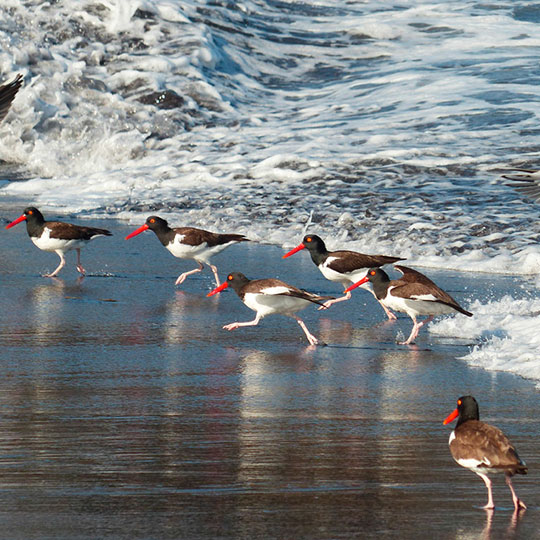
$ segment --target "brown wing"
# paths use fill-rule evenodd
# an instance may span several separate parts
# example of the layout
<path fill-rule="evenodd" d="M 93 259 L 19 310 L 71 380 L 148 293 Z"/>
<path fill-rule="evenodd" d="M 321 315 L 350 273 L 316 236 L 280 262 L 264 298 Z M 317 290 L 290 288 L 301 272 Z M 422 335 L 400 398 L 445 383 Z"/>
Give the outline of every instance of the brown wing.
<path fill-rule="evenodd" d="M 496 427 L 477 420 L 469 420 L 455 429 L 455 437 L 449 446 L 454 459 L 472 459 L 484 463 L 487 468 L 499 469 L 510 474 L 527 474 L 527 468 L 525 464 L 520 458 L 515 448 L 504 433 Z"/>
<path fill-rule="evenodd" d="M 380 255 L 367 255 L 352 251 L 342 250 L 331 252 L 328 257 L 331 261 L 326 264 L 326 266 L 339 273 L 350 273 L 363 268 L 373 268 L 382 266 L 386 264 L 391 264 L 403 259 L 395 257 Z"/>
<path fill-rule="evenodd" d="M 432 301 L 439 302 L 449 306 L 459 312 L 468 316 L 472 316 L 472 314 L 461 307 L 450 295 L 440 288 L 431 280 L 423 274 L 413 269 L 398 265 L 393 266 L 404 275 L 400 279 L 391 281 L 392 295 L 404 298 L 416 298 L 430 295 L 437 299 Z M 431 301 L 424 298 L 421 299 Z"/>
<path fill-rule="evenodd" d="M 63 222 L 45 222 L 45 226 L 51 229 L 50 237 L 55 238 L 59 238 L 71 240 L 89 240 L 98 235 L 111 236 L 111 232 L 105 229 L 81 226 Z"/>
<path fill-rule="evenodd" d="M 251 281 L 243 287 L 243 293 L 261 293 L 272 294 L 295 297 L 299 298 L 321 305 L 327 300 L 335 298 L 331 296 L 321 296 L 290 285 L 278 279 L 272 278 L 268 278 Z M 276 292 L 271 293 L 270 292 L 273 288 Z M 283 292 L 277 292 L 280 288 Z"/>
<path fill-rule="evenodd" d="M 0 86 L 0 121 L 2 121 L 7 114 L 14 99 L 18 91 L 22 85 L 23 79 L 22 75 L 20 73 L 14 80 L 8 83 L 4 84 Z"/>
<path fill-rule="evenodd" d="M 174 232 L 183 236 L 182 244 L 183 243 L 187 245 L 197 246 L 205 243 L 211 247 L 226 244 L 232 242 L 248 241 L 248 238 L 240 234 L 223 234 L 210 232 L 205 230 L 191 227 L 181 227 L 173 229 Z"/>

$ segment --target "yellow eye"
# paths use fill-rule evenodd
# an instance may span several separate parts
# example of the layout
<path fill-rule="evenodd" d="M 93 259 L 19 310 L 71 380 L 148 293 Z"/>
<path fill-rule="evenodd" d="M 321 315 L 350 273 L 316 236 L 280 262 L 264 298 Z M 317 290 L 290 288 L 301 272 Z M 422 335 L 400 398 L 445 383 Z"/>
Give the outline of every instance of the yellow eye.
<path fill-rule="evenodd" d="M 153 217 L 151 220 L 150 218 L 150 223 L 153 223 L 151 224 L 155 223 L 155 219 Z"/>
<path fill-rule="evenodd" d="M 370 275 L 374 276 L 376 273 L 373 269 L 370 273 Z"/>
<path fill-rule="evenodd" d="M 228 275 L 228 278 L 227 278 L 230 282 L 233 278 L 233 276 L 232 275 Z"/>
<path fill-rule="evenodd" d="M 462 401 L 460 400 L 459 401 L 458 399 L 457 404 L 459 407 L 462 403 Z"/>
<path fill-rule="evenodd" d="M 312 238 L 311 237 L 307 237 L 306 240 L 307 242 L 311 242 L 312 240 Z"/>

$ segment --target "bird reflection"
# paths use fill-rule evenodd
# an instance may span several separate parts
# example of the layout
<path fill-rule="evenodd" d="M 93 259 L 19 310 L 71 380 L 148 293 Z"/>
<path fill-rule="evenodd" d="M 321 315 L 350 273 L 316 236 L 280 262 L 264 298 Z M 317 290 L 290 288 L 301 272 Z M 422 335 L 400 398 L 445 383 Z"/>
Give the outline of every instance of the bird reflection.
<path fill-rule="evenodd" d="M 517 510 L 514 510 L 504 536 L 505 540 L 509 540 L 519 538 L 518 529 L 519 523 L 525 513 L 522 508 Z M 479 537 L 483 540 L 492 540 L 492 534 L 493 520 L 495 513 L 495 509 L 491 508 L 489 509 L 484 509 L 486 513 L 486 523 Z M 499 537 L 498 530 L 496 536 Z"/>

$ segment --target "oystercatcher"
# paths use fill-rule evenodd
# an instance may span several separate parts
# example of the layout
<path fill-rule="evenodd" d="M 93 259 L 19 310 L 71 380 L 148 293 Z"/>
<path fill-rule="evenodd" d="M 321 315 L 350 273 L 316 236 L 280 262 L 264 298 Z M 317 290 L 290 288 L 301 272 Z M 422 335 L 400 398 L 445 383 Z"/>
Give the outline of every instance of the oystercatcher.
<path fill-rule="evenodd" d="M 394 263 L 403 258 L 379 255 L 368 255 L 352 251 L 343 250 L 337 251 L 328 251 L 323 240 L 318 235 L 306 235 L 301 243 L 283 256 L 284 259 L 303 249 L 308 250 L 314 263 L 326 279 L 335 282 L 341 283 L 345 288 L 349 285 L 357 282 L 366 276 L 368 269 Z M 332 304 L 350 299 L 352 294 L 346 290 L 344 296 L 326 302 L 324 306 L 329 308 Z M 395 320 L 396 316 L 383 303 L 379 301 L 385 312 L 390 320 Z M 373 293 L 369 286 L 362 287 Z"/>
<path fill-rule="evenodd" d="M 324 307 L 323 301 L 333 298 L 326 296 L 320 296 L 287 284 L 280 280 L 271 278 L 267 279 L 249 280 L 243 273 L 233 272 L 227 276 L 227 280 L 222 284 L 206 295 L 210 296 L 219 293 L 229 286 L 233 288 L 245 305 L 256 312 L 256 316 L 253 321 L 243 322 L 237 322 L 225 325 L 224 329 L 231 331 L 244 326 L 256 326 L 265 315 L 280 314 L 294 318 L 303 330 L 310 344 L 315 345 L 319 344 L 319 340 L 309 332 L 305 324 L 295 313 L 306 307 L 312 302 Z"/>
<path fill-rule="evenodd" d="M 16 95 L 22 85 L 23 81 L 23 76 L 19 73 L 14 80 L 8 83 L 0 85 L 0 122 L 5 118 Z"/>
<path fill-rule="evenodd" d="M 250 240 L 243 235 L 239 234 L 219 234 L 196 228 L 191 227 L 169 228 L 167 221 L 157 216 L 150 216 L 142 226 L 125 237 L 126 241 L 148 229 L 152 230 L 166 249 L 178 258 L 195 260 L 200 266 L 196 269 L 183 273 L 177 278 L 175 285 L 181 284 L 188 276 L 202 271 L 205 263 L 210 267 L 214 275 L 218 287 L 220 282 L 216 266 L 212 265 L 208 260 L 214 255 L 235 243 Z"/>
<path fill-rule="evenodd" d="M 75 249 L 77 253 L 77 269 L 84 277 L 85 271 L 81 264 L 80 257 L 80 250 L 91 240 L 100 236 L 112 236 L 111 232 L 105 229 L 81 226 L 59 221 L 46 221 L 40 211 L 34 207 L 27 207 L 21 216 L 6 226 L 6 230 L 23 221 L 26 221 L 27 231 L 33 243 L 40 249 L 44 251 L 56 252 L 60 258 L 60 264 L 53 272 L 43 277 L 55 277 L 66 264 L 65 257 L 65 253 L 71 250 Z"/>
<path fill-rule="evenodd" d="M 504 473 L 506 477 L 506 482 L 511 492 L 515 511 L 526 509 L 526 505 L 518 498 L 512 485 L 511 477 L 516 474 L 527 474 L 527 465 L 520 458 L 516 450 L 507 437 L 500 429 L 479 420 L 479 411 L 478 404 L 475 398 L 469 395 L 461 397 L 457 400 L 457 407 L 443 422 L 444 426 L 458 417 L 458 421 L 455 428 L 450 435 L 449 444 L 452 456 L 458 464 L 474 472 L 482 478 L 488 490 L 488 503 L 482 508 L 489 509 L 495 508 L 492 493 L 492 483 L 487 474 Z"/>
<path fill-rule="evenodd" d="M 399 344 L 410 344 L 415 340 L 422 326 L 432 321 L 435 316 L 449 313 L 456 311 L 468 316 L 473 315 L 461 307 L 451 296 L 441 289 L 437 285 L 424 275 L 417 271 L 403 266 L 396 265 L 395 268 L 404 275 L 398 280 L 390 280 L 385 271 L 379 268 L 373 268 L 369 270 L 364 278 L 347 288 L 349 292 L 367 282 L 371 282 L 375 296 L 382 303 L 388 307 L 397 311 L 406 313 L 412 320 L 414 324 L 410 335 L 407 340 Z M 427 319 L 422 322 L 417 322 L 416 317 L 420 315 L 428 315 Z"/>
<path fill-rule="evenodd" d="M 508 185 L 527 196 L 537 201 L 540 201 L 540 171 L 538 171 L 527 169 L 513 169 L 513 173 L 502 175 L 502 178 L 510 181 Z"/>

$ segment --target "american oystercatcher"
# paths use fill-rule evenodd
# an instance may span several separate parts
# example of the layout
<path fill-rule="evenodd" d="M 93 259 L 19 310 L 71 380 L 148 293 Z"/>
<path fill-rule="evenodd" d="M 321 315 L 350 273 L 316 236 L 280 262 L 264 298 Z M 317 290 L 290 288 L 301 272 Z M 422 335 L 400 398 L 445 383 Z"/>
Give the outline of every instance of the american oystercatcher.
<path fill-rule="evenodd" d="M 5 118 L 16 95 L 22 85 L 23 81 L 23 77 L 20 73 L 13 81 L 0 85 L 0 122 Z"/>
<path fill-rule="evenodd" d="M 393 266 L 404 275 L 398 280 L 391 280 L 384 270 L 377 268 L 370 269 L 364 278 L 347 288 L 348 292 L 366 283 L 371 282 L 375 296 L 382 303 L 388 307 L 397 311 L 406 313 L 412 320 L 414 324 L 410 335 L 407 340 L 399 344 L 409 344 L 415 341 L 421 327 L 433 320 L 434 316 L 451 313 L 456 311 L 468 316 L 473 314 L 464 309 L 449 295 L 424 275 L 417 271 L 403 266 Z M 427 315 L 427 319 L 422 322 L 417 322 L 416 316 Z"/>
<path fill-rule="evenodd" d="M 306 235 L 300 244 L 281 257 L 286 258 L 303 249 L 308 250 L 314 263 L 326 279 L 335 282 L 341 283 L 345 288 L 349 285 L 357 282 L 367 275 L 367 271 L 371 268 L 378 267 L 396 262 L 404 259 L 397 257 L 378 255 L 368 255 L 352 251 L 341 250 L 337 251 L 328 251 L 323 240 L 318 235 Z M 332 304 L 351 299 L 351 293 L 346 290 L 344 296 L 326 302 L 324 306 L 329 308 Z M 396 316 L 381 302 L 380 303 L 389 319 L 395 320 Z M 369 286 L 362 287 L 373 293 Z"/>
<path fill-rule="evenodd" d="M 511 182 L 508 185 L 527 196 L 537 201 L 540 201 L 540 171 L 525 169 L 513 169 L 510 174 L 505 174 L 501 177 Z"/>
<path fill-rule="evenodd" d="M 280 280 L 271 278 L 267 279 L 250 280 L 240 272 L 233 272 L 227 276 L 227 280 L 222 284 L 206 295 L 210 296 L 219 293 L 229 286 L 233 288 L 245 305 L 256 312 L 256 316 L 253 321 L 243 322 L 237 322 L 225 325 L 224 329 L 231 331 L 240 327 L 257 325 L 261 319 L 267 315 L 280 314 L 294 318 L 303 330 L 310 344 L 315 345 L 319 344 L 319 340 L 309 332 L 305 324 L 295 313 L 306 307 L 312 302 L 324 307 L 323 301 L 333 298 L 326 296 L 320 296 L 287 284 Z"/>
<path fill-rule="evenodd" d="M 500 429 L 479 420 L 479 411 L 478 404 L 475 398 L 471 396 L 462 396 L 457 401 L 457 407 L 443 422 L 444 426 L 458 417 L 458 421 L 455 428 L 450 435 L 449 444 L 452 456 L 458 464 L 474 472 L 482 478 L 488 490 L 488 503 L 482 508 L 489 509 L 495 508 L 492 493 L 492 483 L 487 474 L 504 473 L 506 477 L 506 482 L 510 489 L 516 512 L 527 507 L 517 496 L 512 485 L 511 477 L 516 474 L 527 474 L 527 467 L 524 461 L 520 459 L 515 448 L 504 433 Z"/>
<path fill-rule="evenodd" d="M 178 258 L 195 260 L 200 266 L 196 269 L 183 273 L 177 278 L 175 285 L 181 284 L 188 276 L 202 271 L 205 263 L 210 267 L 214 275 L 218 287 L 220 282 L 216 266 L 212 265 L 209 261 L 212 256 L 220 252 L 234 243 L 250 240 L 241 234 L 219 234 L 196 228 L 191 227 L 169 228 L 167 221 L 157 216 L 150 216 L 142 226 L 126 236 L 127 240 L 149 229 L 154 232 L 164 247 L 174 256 Z"/>
<path fill-rule="evenodd" d="M 6 230 L 23 221 L 26 221 L 27 231 L 33 243 L 40 249 L 44 251 L 56 252 L 60 258 L 60 265 L 50 274 L 45 274 L 44 277 L 55 277 L 66 264 L 65 257 L 65 253 L 71 250 L 75 249 L 77 253 L 77 269 L 84 277 L 85 271 L 81 264 L 80 257 L 80 250 L 91 240 L 100 236 L 112 236 L 111 232 L 105 229 L 81 226 L 59 221 L 46 221 L 40 211 L 34 207 L 27 207 L 21 216 L 6 226 Z"/>

